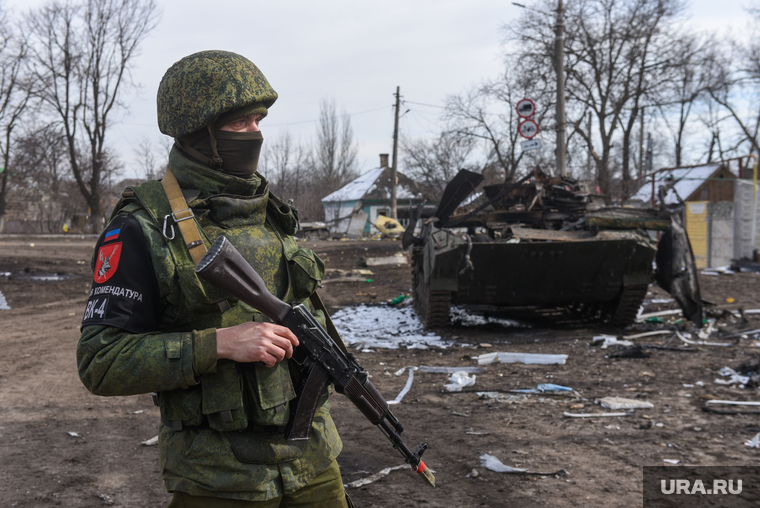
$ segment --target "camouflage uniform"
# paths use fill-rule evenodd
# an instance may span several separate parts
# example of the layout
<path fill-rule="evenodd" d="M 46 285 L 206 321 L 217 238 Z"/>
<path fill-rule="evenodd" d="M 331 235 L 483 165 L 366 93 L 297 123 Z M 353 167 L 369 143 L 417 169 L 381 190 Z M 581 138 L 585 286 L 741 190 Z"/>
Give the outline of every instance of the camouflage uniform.
<path fill-rule="evenodd" d="M 150 181 L 125 192 L 93 254 L 94 281 L 76 354 L 81 380 L 92 393 L 109 396 L 160 392 L 161 420 L 159 435 L 161 469 L 167 490 L 215 498 L 262 501 L 298 491 L 332 465 L 343 447 L 329 413 L 328 393 L 323 394 L 309 441 L 285 441 L 282 427 L 288 421 L 299 373 L 287 359 L 269 368 L 260 363 L 240 363 L 216 358 L 216 330 L 250 321 L 270 321 L 266 316 L 197 278 L 193 261 L 179 233 L 173 240 L 166 239 L 164 217 L 172 212 L 160 182 Z M 191 158 L 175 145 L 170 154 L 169 167 L 189 201 L 207 246 L 223 233 L 263 278 L 271 292 L 287 302 L 304 302 L 324 275 L 324 264 L 311 250 L 298 248 L 292 236 L 297 228 L 296 211 L 268 191 L 268 182 L 257 173 L 246 180 L 214 170 Z M 231 102 L 230 108 L 245 109 L 248 105 Z"/>

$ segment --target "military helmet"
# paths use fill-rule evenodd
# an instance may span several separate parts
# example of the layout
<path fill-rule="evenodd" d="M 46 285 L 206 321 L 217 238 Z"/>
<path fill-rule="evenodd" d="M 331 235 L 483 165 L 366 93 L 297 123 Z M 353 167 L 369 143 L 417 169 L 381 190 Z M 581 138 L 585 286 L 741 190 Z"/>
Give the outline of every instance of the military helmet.
<path fill-rule="evenodd" d="M 277 100 L 277 94 L 268 82 L 262 72 L 248 59 L 235 53 L 223 51 L 203 51 L 188 56 L 178 61 L 167 70 L 159 86 L 157 97 L 157 109 L 159 129 L 162 133 L 178 138 L 203 128 L 223 115 L 229 119 L 232 112 L 241 113 L 231 115 L 239 118 L 257 112 L 265 111 Z"/>

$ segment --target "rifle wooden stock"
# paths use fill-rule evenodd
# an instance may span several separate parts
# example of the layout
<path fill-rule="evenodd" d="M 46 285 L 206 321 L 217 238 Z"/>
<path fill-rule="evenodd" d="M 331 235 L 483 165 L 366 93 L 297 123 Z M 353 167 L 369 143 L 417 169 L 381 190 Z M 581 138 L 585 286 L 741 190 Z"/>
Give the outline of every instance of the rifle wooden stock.
<path fill-rule="evenodd" d="M 304 380 L 296 387 L 297 397 L 286 432 L 287 439 L 308 439 L 319 398 L 328 384 L 333 383 L 337 392 L 345 395 L 372 424 L 379 427 L 405 459 L 430 485 L 435 486 L 435 479 L 420 458 L 427 446 L 422 443 L 414 453 L 404 443 L 400 436 L 404 428 L 390 410 L 388 403 L 369 380 L 366 371 L 338 347 L 326 331 L 302 304 L 289 305 L 270 293 L 263 280 L 223 235 L 216 240 L 195 269 L 199 277 L 213 284 L 241 301 L 262 312 L 276 322 L 288 327 L 299 339 L 299 346 L 295 348 L 292 358 L 304 374 Z"/>

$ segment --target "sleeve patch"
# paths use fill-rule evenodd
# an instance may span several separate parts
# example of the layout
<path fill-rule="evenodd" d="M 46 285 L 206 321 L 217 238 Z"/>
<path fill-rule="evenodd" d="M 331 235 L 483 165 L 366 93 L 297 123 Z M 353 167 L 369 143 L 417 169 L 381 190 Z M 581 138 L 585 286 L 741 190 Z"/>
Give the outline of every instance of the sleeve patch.
<path fill-rule="evenodd" d="M 101 284 L 109 280 L 117 271 L 122 249 L 122 243 L 120 242 L 115 243 L 100 247 L 94 271 L 94 280 L 96 284 Z"/>

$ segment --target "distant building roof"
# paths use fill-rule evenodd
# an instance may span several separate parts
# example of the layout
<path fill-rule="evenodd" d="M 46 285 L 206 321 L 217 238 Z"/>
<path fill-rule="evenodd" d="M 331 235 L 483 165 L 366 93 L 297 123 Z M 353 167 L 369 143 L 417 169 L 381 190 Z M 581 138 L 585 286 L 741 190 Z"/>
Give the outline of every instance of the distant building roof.
<path fill-rule="evenodd" d="M 322 198 L 321 202 L 351 201 L 355 201 L 361 199 L 365 195 L 375 182 L 385 168 L 380 167 L 372 169 L 361 175 L 341 188 Z"/>
<path fill-rule="evenodd" d="M 715 163 L 706 165 L 671 169 L 659 172 L 654 175 L 655 181 L 655 198 L 660 187 L 673 181 L 674 183 L 667 193 L 665 199 L 665 204 L 674 204 L 678 203 L 677 193 L 680 198 L 685 201 L 703 184 L 717 171 L 724 165 L 720 163 Z M 652 195 L 652 178 L 649 176 L 648 181 L 629 199 L 645 202 L 650 202 Z"/>
<path fill-rule="evenodd" d="M 363 199 L 391 199 L 391 188 L 390 167 L 379 167 L 370 170 L 358 177 L 341 188 L 322 198 L 322 203 L 333 202 L 357 201 Z M 417 199 L 425 194 L 425 190 L 412 180 L 398 172 L 398 184 L 396 190 L 396 199 Z"/>

